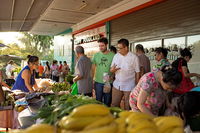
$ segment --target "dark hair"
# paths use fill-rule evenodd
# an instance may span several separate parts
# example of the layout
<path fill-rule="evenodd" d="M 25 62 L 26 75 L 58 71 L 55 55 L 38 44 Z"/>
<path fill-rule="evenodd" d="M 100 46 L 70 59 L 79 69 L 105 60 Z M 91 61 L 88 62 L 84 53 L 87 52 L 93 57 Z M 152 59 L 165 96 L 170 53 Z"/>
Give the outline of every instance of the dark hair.
<path fill-rule="evenodd" d="M 116 47 L 112 46 L 110 47 L 110 51 L 113 51 L 116 55 L 117 51 Z"/>
<path fill-rule="evenodd" d="M 84 48 L 81 46 L 77 46 L 75 49 L 76 53 L 84 54 Z"/>
<path fill-rule="evenodd" d="M 119 44 L 121 44 L 125 47 L 129 47 L 129 41 L 126 39 L 123 38 L 119 40 L 118 43 Z"/>
<path fill-rule="evenodd" d="M 103 43 L 107 45 L 108 43 L 108 39 L 104 37 L 103 37 L 99 39 L 98 42 L 99 43 Z"/>
<path fill-rule="evenodd" d="M 65 61 L 63 62 L 67 64 L 67 62 Z"/>
<path fill-rule="evenodd" d="M 37 62 L 38 60 L 39 62 L 39 58 L 36 56 L 29 56 L 28 60 L 28 64 Z"/>
<path fill-rule="evenodd" d="M 192 58 L 192 54 L 188 48 L 183 48 L 185 49 L 181 49 L 180 52 L 180 53 L 182 57 L 189 56 L 189 58 Z"/>
<path fill-rule="evenodd" d="M 46 65 L 48 68 L 49 71 L 50 69 L 49 62 L 47 61 L 46 60 Z"/>
<path fill-rule="evenodd" d="M 135 48 L 137 49 L 135 50 L 140 50 L 144 52 L 145 52 L 144 49 L 143 45 L 141 44 L 137 44 Z"/>
<path fill-rule="evenodd" d="M 59 61 L 60 64 L 62 64 L 62 61 Z"/>
<path fill-rule="evenodd" d="M 53 64 L 52 65 L 56 64 L 58 61 L 57 60 L 53 60 Z"/>
<path fill-rule="evenodd" d="M 27 59 L 29 59 L 31 56 L 32 55 L 27 55 Z"/>
<path fill-rule="evenodd" d="M 163 54 L 165 58 L 167 58 L 168 52 L 169 51 L 165 48 L 159 47 L 155 49 L 155 52 L 158 53 L 162 53 Z"/>
<path fill-rule="evenodd" d="M 184 116 L 187 120 L 188 119 L 192 117 L 195 116 L 195 115 L 200 113 L 200 92 L 195 91 L 192 91 L 188 92 L 182 95 L 178 100 L 178 110 L 182 118 L 183 118 L 182 114 L 182 112 Z"/>
<path fill-rule="evenodd" d="M 173 85 L 179 85 L 180 84 L 182 80 L 182 76 L 181 72 L 180 72 L 175 68 L 169 65 L 164 66 L 161 70 L 163 73 L 163 81 L 166 83 L 171 83 Z"/>

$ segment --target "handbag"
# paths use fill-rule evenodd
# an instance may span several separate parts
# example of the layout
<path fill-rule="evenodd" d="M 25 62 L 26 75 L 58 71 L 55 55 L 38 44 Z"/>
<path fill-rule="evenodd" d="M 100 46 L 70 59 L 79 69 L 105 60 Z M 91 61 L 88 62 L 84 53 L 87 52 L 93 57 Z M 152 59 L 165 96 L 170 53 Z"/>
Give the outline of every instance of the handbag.
<path fill-rule="evenodd" d="M 195 87 L 193 83 L 190 78 L 185 77 L 184 74 L 182 70 L 182 61 L 184 60 L 180 60 L 179 63 L 178 67 L 178 71 L 182 73 L 182 80 L 180 84 L 177 88 L 172 91 L 179 94 L 183 94 L 189 91 L 193 88 Z"/>

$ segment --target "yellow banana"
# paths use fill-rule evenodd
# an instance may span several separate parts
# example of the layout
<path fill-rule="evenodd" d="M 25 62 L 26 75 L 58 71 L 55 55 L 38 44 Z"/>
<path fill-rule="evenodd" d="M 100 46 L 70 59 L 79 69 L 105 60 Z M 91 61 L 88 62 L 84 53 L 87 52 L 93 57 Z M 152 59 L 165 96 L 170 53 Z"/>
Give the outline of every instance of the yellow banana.
<path fill-rule="evenodd" d="M 146 119 L 152 120 L 154 117 L 150 115 L 144 113 L 138 112 L 133 112 L 133 113 L 129 115 L 127 119 L 127 123 L 131 122 L 132 121 L 137 121 L 140 120 L 138 121 Z"/>
<path fill-rule="evenodd" d="M 61 133 L 76 133 L 76 131 L 69 130 L 63 129 L 62 128 Z"/>
<path fill-rule="evenodd" d="M 59 125 L 60 127 L 68 130 L 80 130 L 84 128 L 88 125 L 96 121 L 102 117 L 95 116 L 97 117 L 92 116 L 88 117 L 82 117 L 76 118 L 68 116 L 66 117 L 64 117 L 60 120 Z"/>
<path fill-rule="evenodd" d="M 110 124 L 106 126 L 96 128 L 88 130 L 86 130 L 78 132 L 76 133 L 116 133 L 117 131 L 117 124 L 113 122 L 113 123 Z"/>
<path fill-rule="evenodd" d="M 55 128 L 53 128 L 55 127 L 47 124 L 37 124 L 35 125 L 34 125 L 24 130 L 24 133 L 54 133 Z"/>
<path fill-rule="evenodd" d="M 72 117 L 76 117 L 91 116 L 102 116 L 110 114 L 110 112 L 109 108 L 106 107 L 106 106 L 98 104 L 85 104 L 87 105 L 83 105 L 78 107 L 74 109 L 70 115 Z"/>
<path fill-rule="evenodd" d="M 126 133 L 126 118 L 122 117 L 118 118 L 114 120 L 117 124 L 118 130 L 117 128 L 117 133 Z"/>
<path fill-rule="evenodd" d="M 86 130 L 100 127 L 110 124 L 113 120 L 114 122 L 114 117 L 112 115 L 108 115 L 106 116 L 105 116 L 99 119 L 96 119 L 96 121 L 90 124 L 83 129 Z"/>
<path fill-rule="evenodd" d="M 154 121 L 148 120 L 144 120 L 140 121 L 133 121 L 130 123 L 129 124 L 127 129 L 128 133 L 130 132 L 131 133 L 137 133 L 138 132 L 139 133 L 141 129 L 142 130 L 147 128 L 150 129 L 154 129 L 155 131 L 154 132 L 156 133 L 157 129 L 157 126 L 152 122 Z"/>
<path fill-rule="evenodd" d="M 184 133 L 184 129 L 181 127 L 177 127 L 173 129 L 171 133 Z"/>
<path fill-rule="evenodd" d="M 119 113 L 119 117 L 122 117 L 126 118 L 133 113 L 135 112 L 127 111 L 123 111 Z"/>
<path fill-rule="evenodd" d="M 154 118 L 154 122 L 155 122 L 158 128 L 161 133 L 165 132 L 166 130 L 170 128 L 177 127 L 183 128 L 183 123 L 182 119 L 178 118 L 180 117 L 172 116 L 162 116 L 164 117 L 160 117 Z"/>
<path fill-rule="evenodd" d="M 172 128 L 170 128 L 164 131 L 163 133 L 172 133 L 172 132 L 174 128 L 173 126 Z"/>
<path fill-rule="evenodd" d="M 137 131 L 132 131 L 127 133 L 157 133 L 157 131 L 153 129 L 149 128 L 151 129 L 146 128 L 148 129 L 144 129 Z"/>

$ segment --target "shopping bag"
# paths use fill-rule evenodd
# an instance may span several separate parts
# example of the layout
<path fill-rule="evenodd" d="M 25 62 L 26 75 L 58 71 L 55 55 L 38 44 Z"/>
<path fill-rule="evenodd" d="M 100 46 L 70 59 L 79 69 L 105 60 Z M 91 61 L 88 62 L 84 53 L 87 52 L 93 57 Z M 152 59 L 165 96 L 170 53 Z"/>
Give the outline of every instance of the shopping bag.
<path fill-rule="evenodd" d="M 185 77 L 183 72 L 182 69 L 182 60 L 179 62 L 178 71 L 182 73 L 182 80 L 178 88 L 177 88 L 172 91 L 179 94 L 183 94 L 189 91 L 193 88 L 195 87 L 193 83 L 190 78 Z"/>
<path fill-rule="evenodd" d="M 71 87 L 72 89 L 71 94 L 73 95 L 77 95 L 78 93 L 78 86 L 76 81 Z"/>

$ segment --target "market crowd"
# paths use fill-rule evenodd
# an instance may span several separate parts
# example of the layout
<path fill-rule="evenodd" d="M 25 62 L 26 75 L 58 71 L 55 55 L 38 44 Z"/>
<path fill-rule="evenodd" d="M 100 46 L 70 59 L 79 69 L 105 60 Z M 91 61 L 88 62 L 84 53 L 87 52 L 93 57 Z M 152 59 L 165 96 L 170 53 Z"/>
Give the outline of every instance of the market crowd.
<path fill-rule="evenodd" d="M 167 58 L 168 52 L 167 48 L 159 47 L 154 50 L 155 54 L 156 64 L 151 67 L 151 63 L 149 59 L 145 54 L 144 48 L 142 44 L 135 45 L 136 52 L 134 53 L 129 51 L 129 41 L 126 39 L 120 39 L 117 43 L 116 48 L 113 46 L 108 49 L 108 42 L 107 38 L 102 38 L 98 40 L 99 50 L 91 59 L 86 56 L 83 46 L 78 46 L 74 49 L 77 57 L 75 69 L 75 76 L 73 80 L 78 86 L 78 94 L 94 97 L 99 101 L 102 102 L 108 106 L 117 107 L 121 107 L 126 110 L 130 110 L 138 112 L 143 112 L 148 114 L 157 116 L 160 115 L 174 115 L 178 114 L 186 119 L 200 119 L 200 103 L 198 102 L 200 99 L 200 88 L 195 86 L 191 80 L 190 77 L 196 77 L 200 78 L 200 74 L 194 73 L 190 73 L 188 66 L 188 63 L 192 57 L 192 54 L 188 48 L 182 49 L 180 51 L 180 57 L 171 63 Z M 61 61 L 59 66 L 58 61 L 54 60 L 51 66 L 48 61 L 44 68 L 39 62 L 39 58 L 36 56 L 29 56 L 28 58 L 27 65 L 21 71 L 17 77 L 12 89 L 13 90 L 20 90 L 24 92 L 33 92 L 36 90 L 40 89 L 35 81 L 35 77 L 40 77 L 51 78 L 56 82 L 62 82 L 64 78 L 70 70 L 65 60 L 63 65 Z M 1 85 L 6 85 L 1 79 L 1 74 L 0 76 Z M 13 62 L 7 63 L 12 65 Z M 11 76 L 13 74 L 7 73 Z"/>

